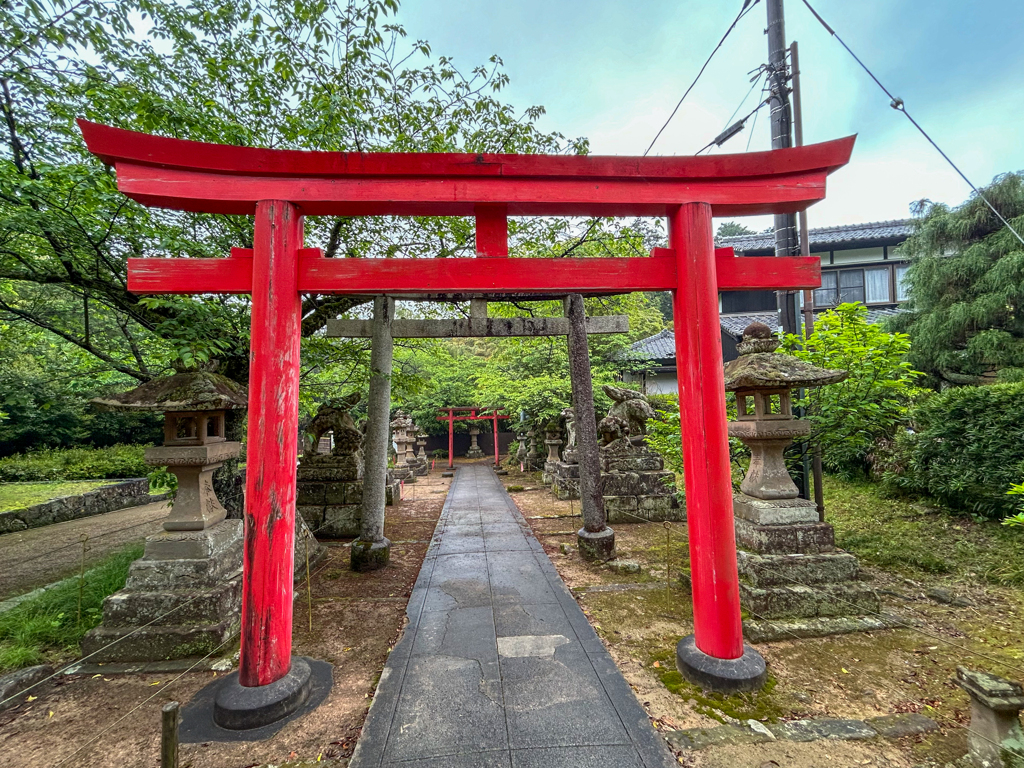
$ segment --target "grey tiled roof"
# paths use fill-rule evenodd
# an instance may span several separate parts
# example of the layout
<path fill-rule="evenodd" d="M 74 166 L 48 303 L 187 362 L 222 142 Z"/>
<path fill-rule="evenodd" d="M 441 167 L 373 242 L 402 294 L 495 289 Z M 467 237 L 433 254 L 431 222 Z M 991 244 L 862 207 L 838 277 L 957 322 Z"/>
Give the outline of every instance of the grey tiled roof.
<path fill-rule="evenodd" d="M 809 229 L 809 243 L 812 251 L 824 246 L 873 241 L 898 240 L 902 241 L 913 233 L 913 220 L 907 219 L 817 228 Z M 720 245 L 731 247 L 738 252 L 773 250 L 775 246 L 774 234 L 770 232 L 757 234 L 726 237 L 719 241 Z"/>
<path fill-rule="evenodd" d="M 675 359 L 674 333 L 670 330 L 664 330 L 650 337 L 635 342 L 618 355 L 619 359 L 632 360 Z M 742 337 L 743 330 L 753 322 L 761 322 L 775 329 L 778 325 L 778 315 L 775 311 L 722 315 L 720 319 L 721 328 L 738 340 Z M 897 308 L 869 308 L 867 318 L 870 323 L 877 323 L 904 310 Z M 816 316 L 825 310 L 815 311 Z"/>

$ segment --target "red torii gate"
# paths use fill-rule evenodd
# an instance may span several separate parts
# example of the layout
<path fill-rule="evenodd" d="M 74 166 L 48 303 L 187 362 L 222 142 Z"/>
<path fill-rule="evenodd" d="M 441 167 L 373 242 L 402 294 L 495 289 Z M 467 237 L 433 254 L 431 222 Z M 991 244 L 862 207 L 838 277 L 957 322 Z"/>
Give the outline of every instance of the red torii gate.
<path fill-rule="evenodd" d="M 297 441 L 301 294 L 610 294 L 640 291 L 672 291 L 688 509 L 695 632 L 689 643 L 725 679 L 754 652 L 742 640 L 718 309 L 718 290 L 808 289 L 821 285 L 817 258 L 735 257 L 731 249 L 714 249 L 711 217 L 797 212 L 825 196 L 826 176 L 849 161 L 855 137 L 771 152 L 691 157 L 620 157 L 469 154 L 344 153 L 259 149 L 169 139 L 78 121 L 90 151 L 116 169 L 119 190 L 144 205 L 189 211 L 255 216 L 254 246 L 216 259 L 129 259 L 127 288 L 136 293 L 252 293 L 251 362 L 240 678 L 242 687 L 265 686 L 286 677 L 291 665 L 292 577 Z M 303 245 L 304 215 L 475 216 L 478 258 L 420 259 L 329 259 Z M 507 216 L 667 216 L 670 247 L 640 258 L 518 259 L 512 269 L 507 259 Z"/>
<path fill-rule="evenodd" d="M 437 421 L 448 421 L 448 469 L 454 468 L 453 458 L 454 454 L 454 421 L 485 421 L 489 420 L 493 421 L 494 437 L 494 466 L 499 466 L 499 453 L 498 420 L 503 419 L 511 419 L 510 415 L 499 415 L 498 411 L 505 410 L 501 408 L 452 407 L 439 409 L 443 412 L 447 412 L 447 417 L 438 417 Z M 470 415 L 457 417 L 453 416 L 456 411 L 470 411 Z M 476 416 L 478 411 L 491 411 L 492 415 Z"/>

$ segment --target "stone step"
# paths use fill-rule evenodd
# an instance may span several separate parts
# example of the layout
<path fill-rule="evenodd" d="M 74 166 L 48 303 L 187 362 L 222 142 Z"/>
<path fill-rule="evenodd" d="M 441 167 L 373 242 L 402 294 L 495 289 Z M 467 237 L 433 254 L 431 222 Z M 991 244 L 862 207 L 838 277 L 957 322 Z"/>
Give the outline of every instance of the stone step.
<path fill-rule="evenodd" d="M 200 625 L 214 624 L 239 615 L 241 604 L 241 578 L 237 577 L 215 588 L 198 590 L 174 590 L 146 591 L 125 589 L 106 597 L 103 606 L 103 626 L 108 627 L 125 627 L 132 628 L 153 622 L 152 626 Z"/>
<path fill-rule="evenodd" d="M 843 582 L 858 578 L 859 565 L 856 557 L 846 552 L 837 551 L 819 554 L 792 554 L 768 555 L 751 553 L 740 550 L 737 555 L 739 573 L 752 587 L 789 586 L 795 583 L 808 585 Z"/>
<path fill-rule="evenodd" d="M 741 606 L 756 619 L 804 618 L 865 615 L 878 613 L 880 609 L 880 600 L 874 591 L 861 582 L 847 582 L 838 584 L 824 584 L 813 586 L 778 586 L 758 589 L 745 584 L 740 585 Z"/>
<path fill-rule="evenodd" d="M 84 656 L 89 656 L 90 663 L 153 661 L 162 660 L 200 657 L 204 656 L 239 634 L 239 621 L 235 618 L 212 625 L 192 626 L 152 626 L 137 630 L 129 627 L 97 627 L 91 630 L 83 637 L 81 645 Z"/>
<path fill-rule="evenodd" d="M 834 551 L 834 529 L 829 523 L 816 523 L 785 525 L 759 525 L 737 517 L 735 523 L 736 542 L 740 548 L 762 554 L 816 554 Z"/>

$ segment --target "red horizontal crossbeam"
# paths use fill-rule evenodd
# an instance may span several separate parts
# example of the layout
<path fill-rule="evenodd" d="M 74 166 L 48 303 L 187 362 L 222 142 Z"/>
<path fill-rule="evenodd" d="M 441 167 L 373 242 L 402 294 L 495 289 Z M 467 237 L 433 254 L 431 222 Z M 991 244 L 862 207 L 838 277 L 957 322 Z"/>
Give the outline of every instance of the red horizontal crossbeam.
<path fill-rule="evenodd" d="M 252 214 L 258 200 L 281 199 L 297 204 L 305 215 L 477 215 L 488 209 L 493 230 L 484 239 L 484 253 L 501 240 L 500 219 L 505 215 L 560 215 L 663 216 L 675 205 L 696 201 L 710 203 L 716 215 L 744 215 L 797 211 L 824 197 L 826 176 L 849 160 L 855 137 L 771 152 L 693 157 L 637 157 L 407 153 L 336 153 L 238 147 L 172 139 L 118 129 L 79 120 L 89 150 L 116 168 L 120 191 L 149 206 L 225 214 Z"/>
<path fill-rule="evenodd" d="M 575 292 L 590 294 L 609 294 L 674 290 L 678 285 L 676 260 L 671 249 L 656 249 L 650 258 L 552 259 L 463 258 L 455 259 L 331 259 L 309 256 L 298 259 L 298 288 L 301 293 L 368 295 L 372 294 L 515 293 L 560 295 Z M 252 259 L 232 257 L 212 259 L 128 259 L 129 290 L 138 294 L 250 293 L 252 288 Z M 820 261 L 813 257 L 735 257 L 731 248 L 715 249 L 719 290 L 819 288 L 820 284 Z"/>

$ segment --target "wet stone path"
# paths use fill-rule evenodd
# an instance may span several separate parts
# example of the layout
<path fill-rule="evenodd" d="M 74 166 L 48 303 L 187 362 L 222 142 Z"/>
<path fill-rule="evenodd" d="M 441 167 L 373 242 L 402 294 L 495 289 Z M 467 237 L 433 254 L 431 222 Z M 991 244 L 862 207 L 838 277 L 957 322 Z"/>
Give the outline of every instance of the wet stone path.
<path fill-rule="evenodd" d="M 488 768 L 664 768 L 676 764 L 616 666 L 490 466 L 483 464 L 459 467 L 407 609 L 409 626 L 389 657 L 351 763 L 351 768 L 403 767 Z"/>

